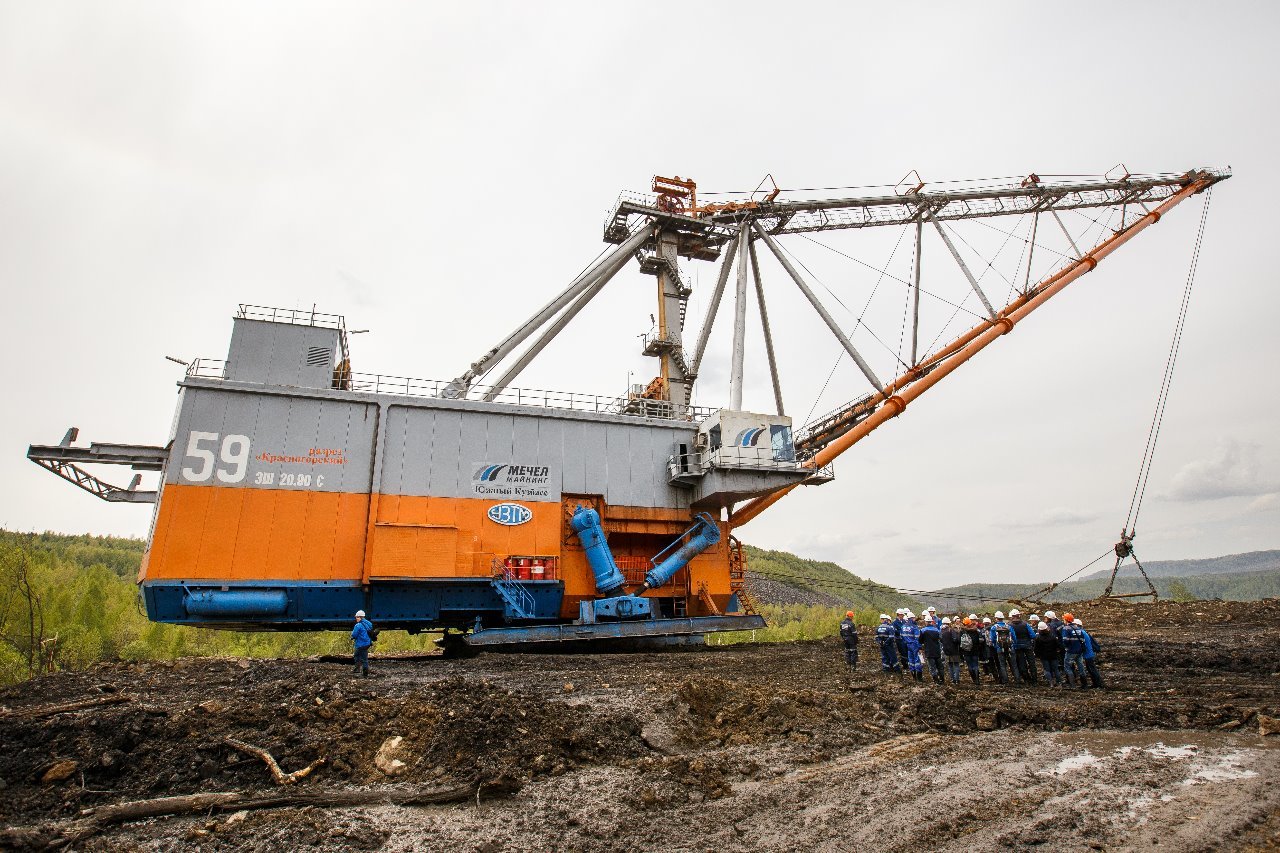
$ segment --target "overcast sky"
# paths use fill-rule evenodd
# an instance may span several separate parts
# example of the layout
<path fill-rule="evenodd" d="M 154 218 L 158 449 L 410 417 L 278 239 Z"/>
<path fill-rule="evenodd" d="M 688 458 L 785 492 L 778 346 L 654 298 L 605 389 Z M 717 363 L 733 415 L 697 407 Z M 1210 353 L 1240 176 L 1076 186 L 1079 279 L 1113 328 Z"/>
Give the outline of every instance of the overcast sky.
<path fill-rule="evenodd" d="M 1275 436 L 1280 397 L 1274 214 L 1262 188 L 1277 153 L 1278 7 L 1269 3 L 873 4 L 603 3 L 0 3 L 0 241 L 6 416 L 0 420 L 0 527 L 145 536 L 151 507 L 106 505 L 25 461 L 28 443 L 54 443 L 74 424 L 84 440 L 164 443 L 182 369 L 163 357 L 224 357 L 236 303 L 311 307 L 348 315 L 357 370 L 449 379 L 559 290 L 602 249 L 601 224 L 620 190 L 646 190 L 652 174 L 693 176 L 704 190 L 750 189 L 768 172 L 786 189 L 891 184 L 913 168 L 928 181 L 1037 173 L 1170 172 L 1229 164 L 1236 176 L 1215 190 L 1199 274 L 1136 545 L 1146 560 L 1213 556 L 1280 546 L 1280 457 Z M 1125 519 L 1189 262 L 1202 198 L 1188 201 L 840 460 L 835 483 L 794 493 L 740 532 L 746 542 L 833 561 L 884 582 L 921 589 L 962 582 L 1056 580 L 1108 549 Z M 653 307 L 653 281 L 632 269 L 622 274 L 529 369 L 518 384 L 612 395 L 656 369 L 637 349 Z M 841 351 L 775 266 L 765 270 L 789 413 L 799 422 L 866 392 L 863 381 Z M 795 237 L 787 246 L 814 271 L 837 318 L 851 328 L 878 277 Z M 889 346 L 854 335 L 883 377 L 892 376 L 904 291 L 890 279 L 867 314 Z M 910 268 L 909 240 L 892 256 L 897 231 L 823 240 L 903 278 Z M 728 333 L 721 323 L 696 402 L 726 403 Z M 935 234 L 925 248 L 925 286 L 965 293 Z M 758 335 L 747 357 L 747 407 L 763 410 L 772 400 Z M 686 263 L 696 323 L 716 275 L 712 265 Z"/>

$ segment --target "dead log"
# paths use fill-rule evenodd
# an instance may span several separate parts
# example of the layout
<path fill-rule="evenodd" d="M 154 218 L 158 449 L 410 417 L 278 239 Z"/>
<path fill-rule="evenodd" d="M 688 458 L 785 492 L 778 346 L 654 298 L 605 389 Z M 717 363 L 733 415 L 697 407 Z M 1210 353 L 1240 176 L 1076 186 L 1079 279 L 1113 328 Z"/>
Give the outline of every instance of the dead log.
<path fill-rule="evenodd" d="M 0 719 L 38 719 L 58 714 L 129 702 L 134 701 L 132 696 L 115 694 L 88 699 L 17 709 L 0 709 Z"/>
<path fill-rule="evenodd" d="M 144 819 L 204 813 L 301 807 L 337 808 L 376 805 L 420 806 L 479 801 L 482 795 L 492 798 L 507 796 L 519 790 L 521 784 L 512 777 L 503 776 L 493 780 L 446 788 L 424 789 L 373 789 L 338 791 L 304 791 L 275 794 L 256 794 L 249 792 L 218 792 L 159 798 L 108 805 L 82 810 L 80 818 L 28 827 L 7 827 L 0 830 L 0 847 L 15 849 L 56 849 L 81 842 L 112 826 Z"/>
<path fill-rule="evenodd" d="M 317 768 L 325 764 L 327 759 L 322 757 L 303 768 L 286 774 L 280 767 L 277 761 L 267 750 L 227 736 L 223 742 L 241 752 L 258 757 L 266 764 L 273 778 L 277 785 L 285 785 L 292 784 L 307 776 Z"/>

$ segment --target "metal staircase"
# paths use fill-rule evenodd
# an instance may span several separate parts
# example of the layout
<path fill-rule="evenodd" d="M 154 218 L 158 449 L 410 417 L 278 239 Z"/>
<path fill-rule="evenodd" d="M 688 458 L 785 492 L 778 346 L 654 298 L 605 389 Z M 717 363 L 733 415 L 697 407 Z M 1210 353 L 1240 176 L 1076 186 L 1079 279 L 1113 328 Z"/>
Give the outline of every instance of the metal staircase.
<path fill-rule="evenodd" d="M 728 538 L 729 553 L 730 587 L 731 593 L 737 597 L 742 613 L 753 614 L 757 612 L 754 602 L 747 591 L 746 582 L 746 564 L 742 549 L 742 543 L 735 537 L 731 535 Z"/>
<path fill-rule="evenodd" d="M 495 590 L 503 600 L 505 615 L 508 620 L 517 619 L 522 619 L 526 620 L 536 618 L 536 603 L 534 599 L 524 588 L 522 584 L 515 580 L 509 569 L 502 567 L 495 572 L 491 582 Z"/>

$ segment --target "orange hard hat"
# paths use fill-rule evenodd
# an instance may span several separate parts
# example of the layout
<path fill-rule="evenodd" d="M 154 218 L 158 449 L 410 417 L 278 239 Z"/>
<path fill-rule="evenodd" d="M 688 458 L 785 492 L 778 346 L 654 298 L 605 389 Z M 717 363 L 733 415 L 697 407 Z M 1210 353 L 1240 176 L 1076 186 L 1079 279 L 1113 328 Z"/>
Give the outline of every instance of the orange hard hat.
<path fill-rule="evenodd" d="M 846 613 L 846 617 L 851 618 L 855 617 L 854 616 L 854 612 L 852 611 L 847 611 Z"/>
<path fill-rule="evenodd" d="M 1063 618 L 1065 622 L 1070 623 L 1074 621 L 1074 617 L 1071 613 L 1067 612 L 1068 613 L 1064 613 Z"/>
<path fill-rule="evenodd" d="M 972 625 L 972 620 L 971 620 L 967 617 L 962 620 L 962 624 L 966 626 L 967 627 Z"/>

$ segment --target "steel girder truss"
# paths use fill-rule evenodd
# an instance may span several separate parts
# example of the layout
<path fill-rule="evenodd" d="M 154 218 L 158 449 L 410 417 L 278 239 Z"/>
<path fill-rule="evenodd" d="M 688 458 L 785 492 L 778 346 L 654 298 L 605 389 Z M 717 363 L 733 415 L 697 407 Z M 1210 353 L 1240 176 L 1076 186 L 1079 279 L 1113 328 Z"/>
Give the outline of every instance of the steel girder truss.
<path fill-rule="evenodd" d="M 542 327 L 547 326 L 496 384 L 500 388 L 509 383 L 633 255 L 643 259 L 659 233 L 678 236 L 677 253 L 700 261 L 723 258 L 716 288 L 686 372 L 689 383 L 695 380 L 732 266 L 738 265 L 730 401 L 740 406 L 744 308 L 748 279 L 748 256 L 754 260 L 756 239 L 764 242 L 865 375 L 874 392 L 797 431 L 798 450 L 814 455 L 872 417 L 884 401 L 903 398 L 896 393 L 959 356 L 970 357 L 969 345 L 987 329 L 1009 327 L 1046 288 L 1092 270 L 1099 260 L 1180 200 L 1231 176 L 1228 171 L 1201 169 L 1180 174 L 1130 175 L 1084 180 L 1044 180 L 1033 174 L 1018 182 L 1001 184 L 947 183 L 936 189 L 923 182 L 901 185 L 890 195 L 793 201 L 763 200 L 677 212 L 659 207 L 655 198 L 634 194 L 623 195 L 606 220 L 604 240 L 617 246 L 571 283 L 561 295 L 483 356 L 455 381 L 447 396 L 465 396 L 470 386 Z M 920 271 L 918 247 L 912 285 L 914 300 L 909 371 L 888 384 L 878 379 L 774 240 L 781 235 L 915 224 L 917 248 L 926 223 L 936 229 L 984 308 L 985 322 L 943 349 L 927 355 L 918 354 Z M 1038 285 L 1028 280 L 1013 303 L 997 310 L 940 223 L 1034 213 L 1037 227 L 1041 213 L 1048 213 L 1062 230 L 1074 253 L 1063 268 Z M 1120 209 L 1121 219 L 1112 237 L 1088 251 L 1082 252 L 1058 212 L 1096 208 Z M 778 410 L 783 409 L 775 359 L 769 358 Z M 758 269 L 752 270 L 763 318 L 767 317 Z M 1035 231 L 1028 242 L 1035 248 Z"/>
<path fill-rule="evenodd" d="M 107 482 L 80 467 L 81 463 L 127 465 L 135 471 L 161 471 L 168 456 L 168 448 L 156 446 L 93 443 L 88 447 L 72 447 L 79 431 L 74 427 L 69 430 L 60 444 L 47 446 L 31 445 L 27 453 L 28 459 L 90 493 L 106 501 L 115 502 L 154 503 L 157 498 L 157 491 L 139 489 L 142 474 L 135 474 L 129 486 L 121 487 Z"/>
<path fill-rule="evenodd" d="M 1184 200 L 1207 189 L 1230 176 L 1228 172 L 1197 170 L 1184 175 L 1158 205 L 1129 221 L 1122 219 L 1121 225 L 1088 250 L 1081 252 L 1064 225 L 1063 230 L 1078 255 L 1041 281 L 1013 291 L 1014 299 L 998 311 L 989 309 L 990 316 L 942 348 L 912 363 L 901 375 L 873 393 L 839 409 L 797 432 L 796 446 L 809 467 L 817 469 L 827 464 L 885 423 L 903 412 L 906 406 L 997 339 L 1013 330 L 1016 324 L 1072 282 L 1096 268 L 1098 263 Z M 794 488 L 798 483 L 749 501 L 733 510 L 729 520 L 735 527 L 747 523 Z M 979 297 L 984 297 L 977 283 L 954 249 L 952 253 Z M 1133 198 L 1126 194 L 1105 205 L 1098 203 L 1089 206 L 1128 206 Z M 952 220 L 1000 214 L 980 212 L 969 216 L 951 215 Z M 924 207 L 920 216 L 936 220 L 936 212 Z M 1046 207 L 1017 211 L 1021 213 L 1040 213 Z M 919 282 L 917 253 L 916 288 Z M 918 198 L 922 193 L 907 193 Z"/>
<path fill-rule="evenodd" d="M 664 212 L 642 197 L 633 196 L 621 199 L 606 223 L 605 240 L 620 243 L 634 226 L 633 217 L 645 217 L 700 237 L 699 250 L 721 246 L 735 235 L 741 219 L 753 218 L 770 234 L 777 235 L 908 224 L 927 217 L 941 222 L 1042 212 L 1109 207 L 1131 208 L 1141 216 L 1195 180 L 1206 179 L 1213 183 L 1231 176 L 1227 171 L 1205 169 L 1177 175 L 1129 176 L 1114 180 L 1046 182 L 1032 176 L 1017 184 L 942 190 L 911 189 L 889 195 L 848 198 L 763 202 L 701 218 Z"/>

